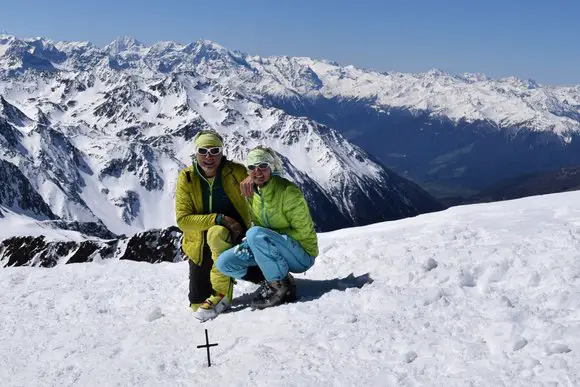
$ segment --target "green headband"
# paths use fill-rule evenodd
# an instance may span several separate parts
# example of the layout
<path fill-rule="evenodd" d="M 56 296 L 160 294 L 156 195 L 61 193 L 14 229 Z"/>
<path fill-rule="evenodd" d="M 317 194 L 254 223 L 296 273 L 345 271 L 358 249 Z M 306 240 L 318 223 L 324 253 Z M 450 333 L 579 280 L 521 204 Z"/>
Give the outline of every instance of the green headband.
<path fill-rule="evenodd" d="M 202 133 L 197 135 L 195 139 L 195 148 L 205 147 L 203 148 L 212 147 L 222 147 L 224 146 L 223 142 L 219 136 L 219 135 L 212 133 Z"/>

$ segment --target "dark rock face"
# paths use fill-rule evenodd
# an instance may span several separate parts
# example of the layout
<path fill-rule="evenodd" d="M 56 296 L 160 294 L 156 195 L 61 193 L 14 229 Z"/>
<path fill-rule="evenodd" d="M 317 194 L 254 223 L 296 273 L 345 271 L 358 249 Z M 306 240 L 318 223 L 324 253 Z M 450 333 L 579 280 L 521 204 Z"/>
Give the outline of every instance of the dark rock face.
<path fill-rule="evenodd" d="M 114 158 L 109 160 L 106 165 L 100 173 L 99 178 L 102 179 L 107 176 L 119 178 L 124 172 L 129 172 L 139 177 L 140 185 L 150 191 L 162 189 L 164 184 L 163 178 L 159 175 L 155 167 L 156 158 L 155 153 L 151 147 L 147 145 L 139 143 L 132 143 L 129 150 L 124 156 L 124 158 Z"/>
<path fill-rule="evenodd" d="M 56 260 L 53 256 L 47 257 L 48 253 L 47 244 L 42 236 L 40 237 L 34 237 L 27 236 L 23 237 L 15 237 L 4 240 L 0 245 L 0 261 L 3 267 L 20 266 L 28 265 L 33 266 L 50 267 L 56 265 Z M 41 254 L 45 255 L 44 259 L 41 258 Z"/>
<path fill-rule="evenodd" d="M 0 113 L 8 119 L 8 120 L 16 125 L 23 125 L 31 119 L 27 116 L 20 110 L 5 100 L 4 97 L 0 96 Z"/>
<path fill-rule="evenodd" d="M 86 185 L 81 172 L 91 175 L 93 172 L 86 162 L 83 155 L 69 140 L 64 134 L 52 128 L 38 123 L 27 133 L 25 139 L 21 132 L 13 126 L 4 118 L 0 117 L 0 155 L 15 163 L 0 159 L 0 176 L 3 182 L 10 182 L 0 186 L 0 204 L 16 212 L 38 219 L 57 219 L 58 217 L 44 200 L 37 190 L 41 181 L 50 181 L 64 193 L 70 201 L 76 203 L 90 214 L 90 210 L 79 194 Z M 33 151 L 26 148 L 23 143 L 31 138 L 38 142 L 39 147 Z"/>
<path fill-rule="evenodd" d="M 199 130 L 206 130 L 210 128 L 207 122 L 203 118 L 199 117 L 199 118 L 193 120 L 185 126 L 179 128 L 171 134 L 176 137 L 182 138 L 186 141 L 192 140 Z"/>
<path fill-rule="evenodd" d="M 58 264 L 63 264 L 89 262 L 100 259 L 119 259 L 153 263 L 164 262 L 176 262 L 186 259 L 181 251 L 181 232 L 176 226 L 165 229 L 158 229 L 150 230 L 137 234 L 130 238 L 123 238 L 108 240 L 86 240 L 81 242 L 67 241 L 47 241 L 44 236 L 35 237 L 27 236 L 10 238 L 0 242 L 0 267 L 24 266 L 41 267 L 53 267 Z"/>
<path fill-rule="evenodd" d="M 124 252 L 118 259 L 155 263 L 164 261 L 169 262 L 176 262 L 183 259 L 180 247 L 181 232 L 176 226 L 171 228 L 158 230 L 152 230 L 136 234 L 128 240 L 127 246 Z"/>
<path fill-rule="evenodd" d="M 132 220 L 136 218 L 139 214 L 141 210 L 141 206 L 138 193 L 129 189 L 122 197 L 115 198 L 111 199 L 114 204 L 122 209 L 122 218 L 125 223 L 130 224 Z"/>
<path fill-rule="evenodd" d="M 0 205 L 5 207 L 38 219 L 57 219 L 58 217 L 53 213 L 48 205 L 34 189 L 28 180 L 16 166 L 7 161 L 0 159 L 0 180 L 2 183 L 0 186 Z"/>
<path fill-rule="evenodd" d="M 43 147 L 39 154 L 40 166 L 43 170 L 50 171 L 49 178 L 75 201 L 79 203 L 83 202 L 79 195 L 81 188 L 85 186 L 85 182 L 79 171 L 92 174 L 91 168 L 87 165 L 80 151 L 61 133 L 49 127 L 41 126 L 37 126 L 33 132 L 38 133 Z"/>
<path fill-rule="evenodd" d="M 17 130 L 9 124 L 7 120 L 0 116 L 0 144 L 3 144 L 7 150 L 15 150 L 20 144 L 21 139 L 23 135 Z"/>
<path fill-rule="evenodd" d="M 129 112 L 128 107 L 136 108 L 141 106 L 146 101 L 154 103 L 158 101 L 158 98 L 152 94 L 142 91 L 133 83 L 128 83 L 105 94 L 105 102 L 95 108 L 94 114 L 99 117 L 105 117 L 110 119 L 114 117 L 120 120 L 125 120 L 132 116 Z M 123 69 L 121 67 L 116 69 Z"/>

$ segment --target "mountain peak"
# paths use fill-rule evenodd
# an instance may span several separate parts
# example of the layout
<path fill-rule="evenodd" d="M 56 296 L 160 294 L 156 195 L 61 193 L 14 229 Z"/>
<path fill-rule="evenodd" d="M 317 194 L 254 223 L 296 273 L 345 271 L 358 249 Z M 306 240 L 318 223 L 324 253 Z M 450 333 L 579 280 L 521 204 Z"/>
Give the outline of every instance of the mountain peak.
<path fill-rule="evenodd" d="M 438 77 L 449 76 L 454 76 L 440 69 L 436 68 L 432 68 L 425 73 L 425 75 L 430 76 Z"/>
<path fill-rule="evenodd" d="M 531 79 L 521 79 L 514 76 L 511 76 L 500 79 L 499 81 L 504 82 L 518 88 L 530 89 L 534 89 L 538 87 L 539 86 L 535 80 Z"/>
<path fill-rule="evenodd" d="M 8 42 L 12 41 L 16 39 L 15 36 L 5 33 L 0 33 L 0 44 L 4 44 Z"/>
<path fill-rule="evenodd" d="M 145 46 L 144 44 L 133 37 L 127 36 L 122 36 L 117 38 L 107 45 L 104 49 L 107 53 L 113 56 L 125 51 L 137 51 L 141 48 Z"/>
<path fill-rule="evenodd" d="M 491 81 L 492 79 L 485 75 L 486 74 L 478 73 L 464 73 L 459 77 L 469 82 L 478 82 Z"/>
<path fill-rule="evenodd" d="M 229 54 L 231 52 L 224 47 L 212 41 L 208 40 L 196 40 L 198 41 L 188 44 L 184 49 L 185 52 L 195 53 L 197 55 L 201 56 L 214 58 Z"/>
<path fill-rule="evenodd" d="M 228 51 L 226 48 L 221 45 L 210 40 L 206 40 L 202 39 L 203 40 L 199 40 L 195 43 L 198 47 L 202 47 L 208 49 L 212 49 L 218 51 Z"/>
<path fill-rule="evenodd" d="M 498 127 L 531 126 L 536 130 L 551 131 L 557 134 L 580 130 L 580 116 L 578 110 L 580 103 L 580 87 L 550 87 L 539 85 L 533 80 L 522 80 L 514 77 L 491 79 L 482 74 L 452 74 L 436 68 L 420 73 L 377 72 L 348 66 L 339 66 L 336 62 L 307 58 L 280 56 L 260 57 L 229 49 L 211 40 L 201 39 L 186 45 L 168 41 L 145 45 L 132 37 L 121 36 L 102 49 L 80 42 L 65 43 L 56 41 L 18 38 L 7 34 L 0 34 L 0 69 L 18 72 L 30 70 L 41 71 L 89 71 L 100 63 L 120 71 L 142 73 L 194 71 L 210 78 L 221 78 L 221 82 L 243 93 L 279 96 L 293 96 L 299 94 L 329 98 L 372 100 L 383 109 L 396 108 L 434 112 L 455 122 L 463 120 L 469 122 L 484 121 L 491 122 Z M 551 103 L 537 103 L 538 94 L 546 94 Z M 541 93 L 530 93 L 533 89 Z"/>

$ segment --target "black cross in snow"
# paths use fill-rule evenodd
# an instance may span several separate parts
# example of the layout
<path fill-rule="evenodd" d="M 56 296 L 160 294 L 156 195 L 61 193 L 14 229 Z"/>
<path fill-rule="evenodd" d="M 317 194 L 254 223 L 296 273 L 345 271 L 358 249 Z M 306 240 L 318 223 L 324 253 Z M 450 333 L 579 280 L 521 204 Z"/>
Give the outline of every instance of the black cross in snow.
<path fill-rule="evenodd" d="M 206 344 L 204 345 L 198 345 L 197 348 L 207 348 L 208 367 L 211 367 L 210 354 L 210 350 L 209 348 L 213 346 L 217 346 L 218 345 L 217 343 L 209 344 L 208 333 L 207 329 L 205 329 Z"/>

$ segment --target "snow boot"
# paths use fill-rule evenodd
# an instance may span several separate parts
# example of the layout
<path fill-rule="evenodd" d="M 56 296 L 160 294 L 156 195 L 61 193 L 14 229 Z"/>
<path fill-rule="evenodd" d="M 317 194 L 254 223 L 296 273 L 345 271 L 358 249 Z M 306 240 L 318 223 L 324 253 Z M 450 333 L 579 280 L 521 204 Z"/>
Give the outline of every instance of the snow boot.
<path fill-rule="evenodd" d="M 294 301 L 296 298 L 295 285 L 293 279 L 290 274 L 287 277 L 281 280 L 276 280 L 269 282 L 264 281 L 264 282 L 257 291 L 257 296 L 252 300 L 251 305 L 252 309 L 262 309 L 282 304 L 282 303 Z"/>
<path fill-rule="evenodd" d="M 210 320 L 216 317 L 221 313 L 226 310 L 230 307 L 230 303 L 225 295 L 219 294 L 208 297 L 199 307 L 194 314 L 195 318 L 203 322 Z"/>

